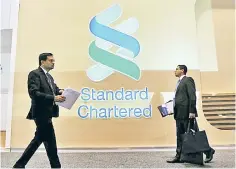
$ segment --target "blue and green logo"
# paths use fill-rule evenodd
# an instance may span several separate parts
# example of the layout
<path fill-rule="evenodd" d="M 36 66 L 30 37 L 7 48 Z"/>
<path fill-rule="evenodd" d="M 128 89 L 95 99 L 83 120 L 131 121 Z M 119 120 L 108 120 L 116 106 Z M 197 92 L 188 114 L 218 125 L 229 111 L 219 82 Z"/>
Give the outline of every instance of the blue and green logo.
<path fill-rule="evenodd" d="M 139 27 L 139 24 L 136 18 L 130 18 L 111 28 L 110 24 L 114 23 L 121 15 L 122 11 L 119 5 L 116 4 L 103 11 L 92 18 L 89 25 L 90 32 L 95 36 L 95 40 L 90 43 L 89 50 L 89 56 L 96 64 L 87 69 L 87 76 L 93 81 L 98 82 L 103 80 L 110 76 L 113 72 L 118 72 L 135 80 L 139 80 L 141 76 L 141 71 L 137 64 L 133 61 L 138 55 L 140 51 L 140 45 L 138 41 L 131 35 L 136 32 Z"/>

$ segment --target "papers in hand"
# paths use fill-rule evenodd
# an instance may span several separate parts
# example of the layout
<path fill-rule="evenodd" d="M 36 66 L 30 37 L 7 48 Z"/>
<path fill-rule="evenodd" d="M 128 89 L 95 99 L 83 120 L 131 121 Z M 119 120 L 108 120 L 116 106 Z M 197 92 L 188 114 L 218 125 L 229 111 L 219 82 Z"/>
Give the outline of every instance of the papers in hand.
<path fill-rule="evenodd" d="M 70 88 L 65 88 L 62 94 L 62 95 L 66 97 L 66 100 L 63 102 L 56 102 L 56 104 L 70 110 L 78 98 L 80 94 L 79 92 L 74 90 Z"/>
<path fill-rule="evenodd" d="M 158 110 L 159 110 L 162 116 L 163 117 L 173 114 L 174 114 L 173 107 L 173 100 L 169 100 L 169 101 L 159 106 L 158 105 Z"/>

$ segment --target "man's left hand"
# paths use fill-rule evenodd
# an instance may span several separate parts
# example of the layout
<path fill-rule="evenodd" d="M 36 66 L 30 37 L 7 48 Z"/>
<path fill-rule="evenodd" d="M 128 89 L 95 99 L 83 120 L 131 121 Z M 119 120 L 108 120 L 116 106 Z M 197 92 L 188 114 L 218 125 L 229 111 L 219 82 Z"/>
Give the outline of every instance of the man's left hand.
<path fill-rule="evenodd" d="M 195 118 L 195 113 L 190 113 L 189 116 L 189 118 Z"/>

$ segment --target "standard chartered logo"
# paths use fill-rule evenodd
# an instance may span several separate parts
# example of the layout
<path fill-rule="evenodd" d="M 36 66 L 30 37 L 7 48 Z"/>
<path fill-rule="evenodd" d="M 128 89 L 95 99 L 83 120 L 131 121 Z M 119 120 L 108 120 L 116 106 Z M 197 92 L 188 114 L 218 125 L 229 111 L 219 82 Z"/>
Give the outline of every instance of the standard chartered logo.
<path fill-rule="evenodd" d="M 92 88 L 85 87 L 81 89 L 81 99 L 86 103 L 79 106 L 78 111 L 78 116 L 82 119 L 109 119 L 114 118 L 118 119 L 129 118 L 152 118 L 152 106 L 150 103 L 153 95 L 149 92 L 147 87 L 139 90 L 128 90 L 123 88 L 123 87 L 115 91 L 111 90 L 97 90 Z M 87 103 L 92 102 L 92 104 L 85 104 Z"/>
<path fill-rule="evenodd" d="M 113 72 L 118 72 L 135 80 L 139 80 L 141 76 L 141 72 L 139 67 L 134 61 L 135 57 L 139 55 L 140 49 L 140 45 L 138 41 L 133 37 L 131 35 L 136 32 L 139 27 L 139 24 L 136 18 L 130 18 L 121 22 L 113 28 L 110 27 L 110 24 L 116 21 L 121 15 L 122 11 L 119 5 L 114 5 L 98 14 L 91 19 L 89 27 L 91 32 L 95 37 L 96 39 L 92 41 L 89 47 L 89 53 L 90 57 L 96 64 L 87 69 L 87 76 L 93 81 L 98 82 L 103 80 L 110 76 Z M 116 47 L 115 52 L 112 48 Z"/>
<path fill-rule="evenodd" d="M 135 59 L 140 52 L 140 45 L 136 38 L 132 35 L 138 30 L 139 26 L 138 20 L 132 17 L 125 20 L 123 20 L 116 25 L 111 27 L 111 24 L 114 25 L 116 20 L 122 15 L 122 11 L 119 5 L 116 4 L 106 9 L 95 16 L 91 20 L 89 26 L 91 33 L 95 36 L 95 40 L 93 40 L 89 46 L 89 57 L 96 63 L 87 69 L 87 75 L 92 81 L 97 82 L 103 81 L 113 73 L 118 72 L 128 77 L 137 81 L 140 79 L 141 75 L 140 67 L 135 63 Z M 83 102 L 78 108 L 78 116 L 82 119 L 90 119 L 97 118 L 95 119 L 126 118 L 152 118 L 152 105 L 150 104 L 153 94 L 154 93 L 149 92 L 147 87 L 140 89 L 130 90 L 123 87 L 117 90 L 101 90 L 87 87 L 81 88 L 81 95 L 80 97 Z"/>

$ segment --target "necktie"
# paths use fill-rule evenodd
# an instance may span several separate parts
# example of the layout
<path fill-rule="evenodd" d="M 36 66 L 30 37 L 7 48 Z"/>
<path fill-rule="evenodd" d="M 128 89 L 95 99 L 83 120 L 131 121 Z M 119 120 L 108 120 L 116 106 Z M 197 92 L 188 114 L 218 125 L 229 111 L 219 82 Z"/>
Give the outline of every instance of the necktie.
<path fill-rule="evenodd" d="M 51 79 L 49 73 L 46 73 L 47 79 L 50 86 L 52 90 L 54 97 L 55 95 L 54 90 Z"/>

